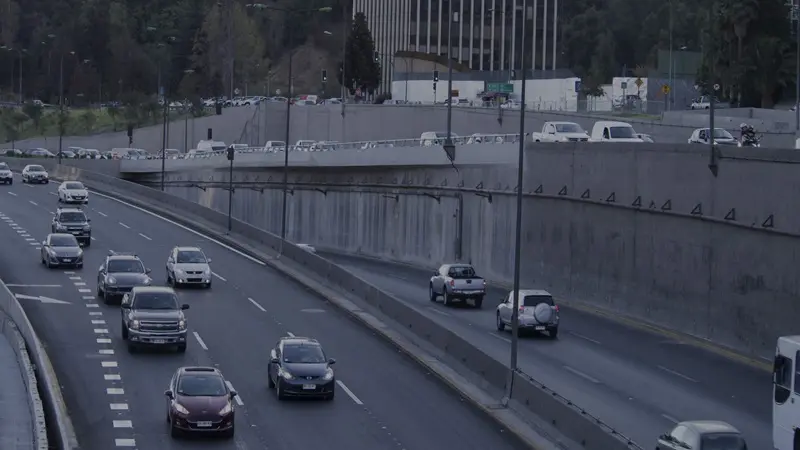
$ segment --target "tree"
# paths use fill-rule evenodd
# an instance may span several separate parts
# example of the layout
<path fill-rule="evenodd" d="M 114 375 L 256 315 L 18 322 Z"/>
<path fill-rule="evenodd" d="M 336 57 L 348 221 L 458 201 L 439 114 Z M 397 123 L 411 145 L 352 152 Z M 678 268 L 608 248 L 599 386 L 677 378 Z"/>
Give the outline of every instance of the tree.
<path fill-rule="evenodd" d="M 43 106 L 29 102 L 24 104 L 22 110 L 25 115 L 30 118 L 33 123 L 34 129 L 38 132 L 41 128 L 41 121 L 43 113 Z"/>
<path fill-rule="evenodd" d="M 355 15 L 352 28 L 346 42 L 346 47 L 344 65 L 346 78 L 342 81 L 342 63 L 340 63 L 337 78 L 340 83 L 347 87 L 351 94 L 355 93 L 353 87 L 371 92 L 375 91 L 380 84 L 381 76 L 381 68 L 379 62 L 375 58 L 375 48 L 373 39 L 364 14 L 359 12 Z"/>
<path fill-rule="evenodd" d="M 1 115 L 0 116 L 0 125 L 5 133 L 8 141 L 11 141 L 13 149 L 16 141 L 20 138 L 22 125 L 29 119 L 25 114 L 16 110 L 12 110 Z"/>
<path fill-rule="evenodd" d="M 79 123 L 82 130 L 87 134 L 91 132 L 96 122 L 97 118 L 94 112 L 90 109 L 83 112 L 79 117 Z"/>

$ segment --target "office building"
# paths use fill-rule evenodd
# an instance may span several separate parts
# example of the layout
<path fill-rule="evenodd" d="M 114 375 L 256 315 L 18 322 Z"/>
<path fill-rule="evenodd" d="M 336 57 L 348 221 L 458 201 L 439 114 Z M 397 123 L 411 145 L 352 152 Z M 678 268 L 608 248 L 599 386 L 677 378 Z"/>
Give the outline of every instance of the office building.
<path fill-rule="evenodd" d="M 382 57 L 384 74 L 383 86 L 391 85 L 392 57 L 397 51 L 413 51 L 446 56 L 450 44 L 453 59 L 468 66 L 473 71 L 502 71 L 519 70 L 524 63 L 526 70 L 556 70 L 557 59 L 559 0 L 353 0 L 353 12 L 364 12 L 378 51 Z M 448 10 L 452 1 L 452 23 L 448 23 Z M 452 27 L 452 42 L 448 42 L 448 26 Z M 524 56 L 520 46 L 523 37 L 523 28 L 525 43 Z"/>

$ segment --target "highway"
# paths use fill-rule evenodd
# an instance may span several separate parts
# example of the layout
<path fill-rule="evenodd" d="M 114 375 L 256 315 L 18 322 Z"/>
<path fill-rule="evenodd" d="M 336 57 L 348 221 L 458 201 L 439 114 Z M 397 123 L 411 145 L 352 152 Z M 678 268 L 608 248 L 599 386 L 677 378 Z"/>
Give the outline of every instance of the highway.
<path fill-rule="evenodd" d="M 725 420 L 740 429 L 745 435 L 751 448 L 772 448 L 771 431 L 771 374 L 663 336 L 624 326 L 616 322 L 573 309 L 562 308 L 560 333 L 557 340 L 532 336 L 520 339 L 519 358 L 521 369 L 647 448 L 655 444 L 657 436 L 667 431 L 678 421 L 708 419 Z M 428 298 L 428 284 L 432 271 L 367 259 L 324 253 L 320 253 L 428 315 L 445 327 L 455 330 L 498 360 L 508 361 L 510 332 L 496 332 L 494 309 L 507 292 L 489 288 L 482 311 L 460 306 L 445 307 L 439 302 L 431 303 Z M 525 284 L 523 279 L 522 288 L 537 288 Z"/>
<path fill-rule="evenodd" d="M 195 232 L 120 202 L 93 194 L 86 210 L 93 223 L 93 243 L 86 251 L 84 269 L 46 269 L 39 261 L 38 244 L 49 232 L 51 215 L 57 207 L 56 184 L 33 186 L 20 184 L 19 177 L 13 186 L 0 186 L 0 238 L 5 246 L 0 256 L 0 276 L 15 293 L 29 296 L 21 300 L 48 351 L 58 375 L 83 450 L 107 450 L 111 448 L 166 449 L 201 448 L 290 450 L 320 448 L 367 450 L 451 448 L 508 450 L 520 448 L 503 429 L 481 416 L 414 363 L 302 287 L 278 275 L 264 265 Z M 120 307 L 104 305 L 95 298 L 96 272 L 108 250 L 137 252 L 151 270 L 155 285 L 165 284 L 165 260 L 174 245 L 198 245 L 211 257 L 215 280 L 211 290 L 179 290 L 181 301 L 192 306 L 187 312 L 191 336 L 186 354 L 160 351 L 129 354 L 120 338 Z M 205 445 L 192 440 L 172 440 L 165 419 L 165 389 L 176 368 L 185 365 L 211 365 L 219 367 L 239 394 L 235 440 L 212 440 Z M 278 402 L 267 384 L 265 371 L 270 349 L 281 336 L 313 336 L 321 341 L 329 357 L 337 358 L 338 397 L 332 402 L 300 401 Z"/>

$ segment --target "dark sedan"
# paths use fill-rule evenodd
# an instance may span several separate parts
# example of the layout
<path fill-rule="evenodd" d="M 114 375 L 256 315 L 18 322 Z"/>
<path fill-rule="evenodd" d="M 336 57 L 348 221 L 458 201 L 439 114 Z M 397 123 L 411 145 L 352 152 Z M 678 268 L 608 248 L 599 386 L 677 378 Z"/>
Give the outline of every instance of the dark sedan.
<path fill-rule="evenodd" d="M 42 243 L 40 254 L 41 263 L 49 268 L 62 266 L 67 266 L 79 268 L 83 268 L 83 252 L 76 238 L 72 234 L 56 233 L 50 233 Z"/>
<path fill-rule="evenodd" d="M 218 369 L 211 367 L 181 367 L 175 373 L 165 394 L 167 398 L 167 412 L 166 417 L 169 424 L 172 437 L 178 437 L 182 432 L 219 434 L 229 438 L 234 437 L 235 423 L 235 406 L 233 401 L 237 393 L 229 388 L 222 374 Z"/>
<path fill-rule="evenodd" d="M 270 362 L 268 366 L 268 384 L 271 389 L 276 389 L 277 399 L 282 400 L 289 396 L 304 397 L 319 397 L 329 400 L 334 400 L 336 383 L 334 372 L 331 365 L 335 364 L 335 360 L 327 358 L 320 344 L 314 339 L 295 337 L 287 337 L 281 339 L 271 353 Z"/>

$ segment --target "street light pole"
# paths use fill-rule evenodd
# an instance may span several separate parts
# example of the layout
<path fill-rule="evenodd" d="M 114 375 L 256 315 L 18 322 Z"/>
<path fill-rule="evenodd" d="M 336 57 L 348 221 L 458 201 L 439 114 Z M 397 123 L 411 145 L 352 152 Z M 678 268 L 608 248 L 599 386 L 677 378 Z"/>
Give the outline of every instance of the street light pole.
<path fill-rule="evenodd" d="M 668 80 L 669 90 L 665 98 L 666 103 L 665 107 L 667 110 L 671 110 L 671 99 L 674 95 L 672 91 L 674 88 L 674 73 L 673 50 L 673 2 L 670 0 L 669 3 L 669 73 L 669 82 Z"/>
<path fill-rule="evenodd" d="M 796 129 L 797 133 L 800 134 L 800 4 L 795 4 L 793 7 L 794 10 L 796 42 L 796 77 L 795 81 L 796 95 L 795 113 Z"/>
<path fill-rule="evenodd" d="M 516 202 L 515 244 L 514 255 L 513 294 L 512 327 L 512 333 L 509 378 L 503 403 L 507 405 L 513 393 L 513 384 L 518 363 L 519 318 L 521 262 L 521 241 L 523 186 L 524 167 L 525 131 L 526 89 L 527 79 L 524 59 L 525 51 L 525 30 L 526 20 L 522 20 L 522 36 L 520 48 L 521 60 L 521 99 L 519 133 L 518 164 L 517 179 Z M 523 11 L 526 11 L 526 0 L 523 0 Z"/>
<path fill-rule="evenodd" d="M 346 3 L 343 6 L 343 10 L 342 53 L 342 62 L 341 85 L 341 104 L 342 102 L 341 113 L 342 117 L 344 118 L 346 114 L 346 99 L 347 95 L 346 80 L 347 43 L 348 30 L 347 27 L 348 23 L 347 16 L 347 8 Z"/>
<path fill-rule="evenodd" d="M 163 113 L 162 136 L 161 165 L 161 192 L 165 191 L 165 162 L 166 158 L 167 136 L 167 129 L 168 107 L 166 92 L 163 98 Z"/>
<path fill-rule="evenodd" d="M 64 98 L 63 75 L 63 68 L 64 56 L 62 51 L 60 56 L 59 75 L 59 133 L 58 156 L 58 165 L 62 164 L 62 151 L 64 128 Z"/>
<path fill-rule="evenodd" d="M 445 145 L 446 148 L 453 148 L 452 135 L 452 78 L 453 74 L 452 59 L 452 32 L 453 12 L 452 5 L 453 1 L 452 0 L 448 2 L 448 28 L 447 35 L 448 49 L 447 53 L 448 63 L 448 92 L 447 97 L 448 101 L 447 108 L 447 137 Z"/>
<path fill-rule="evenodd" d="M 288 91 L 286 113 L 285 138 L 284 165 L 283 170 L 283 181 L 282 186 L 283 190 L 282 205 L 281 247 L 286 240 L 288 189 L 289 150 L 290 130 L 291 107 L 293 95 L 293 55 L 294 51 L 290 49 L 288 61 L 288 80 L 289 84 Z"/>

